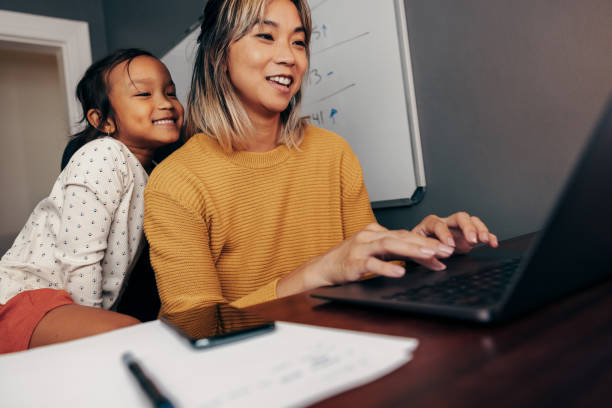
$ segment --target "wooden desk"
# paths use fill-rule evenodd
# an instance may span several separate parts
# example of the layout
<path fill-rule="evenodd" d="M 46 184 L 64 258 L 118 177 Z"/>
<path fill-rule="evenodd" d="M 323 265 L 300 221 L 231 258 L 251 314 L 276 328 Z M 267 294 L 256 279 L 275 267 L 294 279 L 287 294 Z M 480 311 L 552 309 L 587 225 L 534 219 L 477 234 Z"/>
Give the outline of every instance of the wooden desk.
<path fill-rule="evenodd" d="M 302 294 L 248 308 L 271 319 L 417 338 L 421 342 L 412 361 L 382 379 L 323 401 L 317 407 L 575 407 L 610 406 L 612 402 L 612 279 L 598 286 L 556 302 L 521 318 L 498 327 L 480 327 L 469 323 L 412 315 L 394 311 L 345 305 L 315 299 Z"/>

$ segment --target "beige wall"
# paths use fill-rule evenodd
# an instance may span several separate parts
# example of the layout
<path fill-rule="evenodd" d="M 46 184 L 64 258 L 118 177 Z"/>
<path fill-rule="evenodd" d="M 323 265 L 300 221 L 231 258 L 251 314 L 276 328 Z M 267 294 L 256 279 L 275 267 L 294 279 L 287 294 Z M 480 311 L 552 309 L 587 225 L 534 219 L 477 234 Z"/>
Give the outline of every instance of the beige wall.
<path fill-rule="evenodd" d="M 68 139 L 69 131 L 66 99 L 61 82 L 57 59 L 54 55 L 46 55 L 23 51 L 0 49 L 0 232 L 0 257 L 8 248 L 14 238 L 22 227 L 34 206 L 49 193 L 59 171 L 62 151 Z"/>

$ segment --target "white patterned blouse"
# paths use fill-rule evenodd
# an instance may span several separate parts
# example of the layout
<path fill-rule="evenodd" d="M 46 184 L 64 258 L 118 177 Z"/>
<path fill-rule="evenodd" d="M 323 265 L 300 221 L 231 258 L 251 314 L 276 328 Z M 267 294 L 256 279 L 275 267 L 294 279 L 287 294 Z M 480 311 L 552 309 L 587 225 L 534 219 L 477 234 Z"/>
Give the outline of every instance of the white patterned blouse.
<path fill-rule="evenodd" d="M 128 276 L 144 244 L 143 230 L 144 190 L 148 176 L 139 161 L 124 144 L 111 137 L 104 137 L 87 143 L 75 153 L 56 181 L 49 196 L 41 201 L 35 208 L 12 246 L 0 261 L 0 303 L 6 303 L 10 298 L 23 291 L 44 288 L 65 289 L 77 304 L 114 309 Z"/>

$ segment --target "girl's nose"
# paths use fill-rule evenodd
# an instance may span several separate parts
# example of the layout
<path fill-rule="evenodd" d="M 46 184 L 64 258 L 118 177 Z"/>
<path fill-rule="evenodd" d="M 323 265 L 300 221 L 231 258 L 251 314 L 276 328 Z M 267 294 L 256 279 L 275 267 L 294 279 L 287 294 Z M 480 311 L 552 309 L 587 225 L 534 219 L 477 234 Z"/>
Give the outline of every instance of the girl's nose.
<path fill-rule="evenodd" d="M 171 109 L 173 108 L 173 104 L 170 100 L 169 96 L 164 93 L 165 94 L 161 94 L 158 98 L 157 105 L 159 109 Z"/>

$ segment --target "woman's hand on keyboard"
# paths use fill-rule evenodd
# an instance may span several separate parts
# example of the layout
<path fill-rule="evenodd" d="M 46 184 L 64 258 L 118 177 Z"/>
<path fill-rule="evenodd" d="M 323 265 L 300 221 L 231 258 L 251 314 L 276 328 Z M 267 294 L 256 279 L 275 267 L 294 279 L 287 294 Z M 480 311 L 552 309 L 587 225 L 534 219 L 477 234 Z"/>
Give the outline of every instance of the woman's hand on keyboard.
<path fill-rule="evenodd" d="M 497 238 L 494 234 L 490 233 L 487 227 L 480 219 L 465 212 L 458 212 L 444 218 L 434 215 L 430 215 L 424 218 L 412 231 L 426 237 L 435 237 L 443 243 L 455 248 L 455 253 L 467 253 L 476 245 L 482 243 L 487 244 L 491 247 L 498 248 L 498 242 Z"/>

